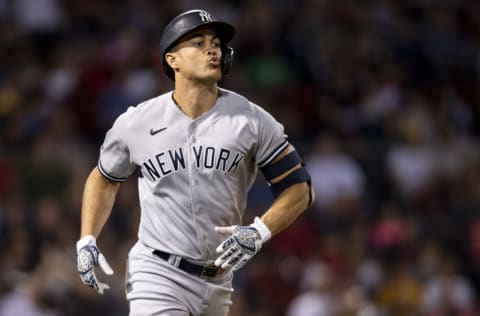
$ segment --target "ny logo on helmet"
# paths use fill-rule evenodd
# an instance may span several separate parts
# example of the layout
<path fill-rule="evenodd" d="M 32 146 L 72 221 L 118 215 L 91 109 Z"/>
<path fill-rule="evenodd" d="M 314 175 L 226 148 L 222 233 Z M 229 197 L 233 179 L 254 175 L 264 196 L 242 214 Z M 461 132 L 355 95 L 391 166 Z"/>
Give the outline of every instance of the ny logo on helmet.
<path fill-rule="evenodd" d="M 202 22 L 212 22 L 213 19 L 212 18 L 208 12 L 203 10 L 202 9 L 199 13 L 200 19 L 201 17 Z"/>

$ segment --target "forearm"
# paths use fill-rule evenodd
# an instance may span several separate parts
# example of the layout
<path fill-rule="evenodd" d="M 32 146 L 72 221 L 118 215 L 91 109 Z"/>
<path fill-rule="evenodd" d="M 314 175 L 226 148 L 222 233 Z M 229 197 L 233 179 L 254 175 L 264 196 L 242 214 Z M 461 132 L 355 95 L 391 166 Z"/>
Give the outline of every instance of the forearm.
<path fill-rule="evenodd" d="M 88 235 L 92 235 L 98 237 L 110 214 L 119 188 L 119 184 L 110 181 L 101 175 L 97 168 L 94 168 L 87 179 L 83 193 L 81 223 L 81 237 Z"/>
<path fill-rule="evenodd" d="M 265 225 L 270 229 L 272 236 L 282 231 L 292 224 L 307 207 L 309 200 L 309 188 L 307 183 L 300 183 L 292 186 L 287 189 L 280 195 L 276 198 L 272 205 L 261 218 Z"/>

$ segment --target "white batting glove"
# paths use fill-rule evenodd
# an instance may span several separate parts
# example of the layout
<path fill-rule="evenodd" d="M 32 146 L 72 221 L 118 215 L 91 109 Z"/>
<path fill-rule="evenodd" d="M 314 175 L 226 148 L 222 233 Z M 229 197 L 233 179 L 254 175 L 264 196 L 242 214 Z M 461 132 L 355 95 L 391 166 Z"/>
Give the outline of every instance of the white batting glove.
<path fill-rule="evenodd" d="M 254 223 L 248 226 L 239 226 L 215 227 L 215 230 L 219 233 L 230 236 L 218 246 L 216 250 L 219 253 L 223 253 L 215 260 L 215 265 L 224 269 L 232 268 L 233 272 L 244 266 L 261 248 L 264 242 L 271 238 L 271 233 L 269 229 L 260 218 L 256 217 L 255 216 Z"/>
<path fill-rule="evenodd" d="M 83 283 L 95 289 L 99 294 L 103 294 L 104 290 L 108 290 L 110 288 L 107 284 L 99 282 L 95 274 L 94 269 L 95 266 L 99 266 L 105 274 L 110 275 L 114 273 L 112 269 L 101 252 L 99 250 L 97 246 L 95 237 L 91 235 L 87 235 L 79 240 L 76 245 L 77 251 L 77 268 Z"/>

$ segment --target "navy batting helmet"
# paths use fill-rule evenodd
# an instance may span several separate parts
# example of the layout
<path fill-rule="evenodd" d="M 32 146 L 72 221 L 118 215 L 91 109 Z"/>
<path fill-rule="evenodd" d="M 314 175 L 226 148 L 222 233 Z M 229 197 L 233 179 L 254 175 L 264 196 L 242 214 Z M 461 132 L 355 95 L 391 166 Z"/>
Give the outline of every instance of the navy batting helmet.
<path fill-rule="evenodd" d="M 172 47 L 176 45 L 181 38 L 188 33 L 202 26 L 209 26 L 215 31 L 221 42 L 222 57 L 221 62 L 222 72 L 225 76 L 229 72 L 233 57 L 233 49 L 226 44 L 233 38 L 235 31 L 234 27 L 228 23 L 218 20 L 208 12 L 204 10 L 200 10 L 196 9 L 185 12 L 177 16 L 170 21 L 163 32 L 160 43 L 160 53 L 164 71 L 168 78 L 174 81 L 174 70 L 166 63 L 165 55 Z"/>

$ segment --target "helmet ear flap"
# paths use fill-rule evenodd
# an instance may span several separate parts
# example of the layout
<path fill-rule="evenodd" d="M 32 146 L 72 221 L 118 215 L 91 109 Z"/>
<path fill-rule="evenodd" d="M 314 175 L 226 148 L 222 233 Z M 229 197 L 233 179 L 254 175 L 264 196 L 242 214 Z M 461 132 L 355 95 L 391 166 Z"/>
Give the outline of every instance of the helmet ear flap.
<path fill-rule="evenodd" d="M 226 47 L 222 48 L 222 58 L 221 62 L 222 72 L 223 75 L 228 75 L 230 71 L 231 65 L 233 61 L 234 52 L 233 48 L 229 46 L 224 46 Z"/>

